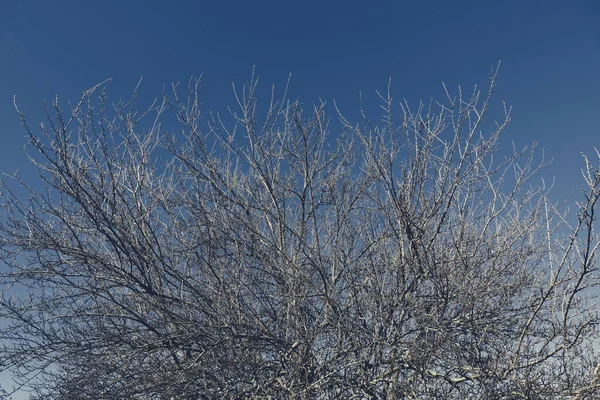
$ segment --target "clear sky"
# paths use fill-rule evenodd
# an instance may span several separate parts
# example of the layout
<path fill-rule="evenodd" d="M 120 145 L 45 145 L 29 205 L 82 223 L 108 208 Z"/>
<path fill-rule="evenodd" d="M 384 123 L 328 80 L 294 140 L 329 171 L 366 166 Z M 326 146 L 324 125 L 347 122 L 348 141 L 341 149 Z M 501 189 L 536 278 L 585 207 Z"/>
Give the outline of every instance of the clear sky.
<path fill-rule="evenodd" d="M 107 78 L 114 78 L 108 89 L 113 99 L 127 95 L 144 75 L 143 95 L 159 95 L 163 84 L 175 81 L 186 82 L 190 76 L 204 73 L 203 98 L 207 108 L 220 110 L 232 103 L 231 82 L 244 83 L 254 64 L 263 84 L 284 83 L 289 73 L 293 73 L 291 93 L 310 105 L 318 99 L 337 100 L 344 111 L 355 112 L 359 107 L 358 94 L 362 89 L 368 99 L 375 100 L 374 89 L 384 89 L 390 76 L 393 80 L 393 95 L 413 102 L 441 95 L 441 81 L 451 86 L 485 84 L 490 67 L 502 60 L 495 105 L 500 108 L 502 99 L 514 107 L 513 120 L 503 140 L 525 144 L 537 140 L 555 162 L 542 173 L 548 180 L 556 176 L 558 192 L 576 187 L 582 165 L 581 151 L 591 153 L 593 146 L 600 146 L 600 2 L 594 0 L 544 1 L 355 1 L 245 1 L 59 0 L 0 0 L 0 172 L 27 171 L 27 160 L 23 152 L 24 134 L 12 105 L 14 94 L 31 123 L 42 121 L 41 101 L 57 94 L 63 101 L 76 100 L 83 90 Z"/>

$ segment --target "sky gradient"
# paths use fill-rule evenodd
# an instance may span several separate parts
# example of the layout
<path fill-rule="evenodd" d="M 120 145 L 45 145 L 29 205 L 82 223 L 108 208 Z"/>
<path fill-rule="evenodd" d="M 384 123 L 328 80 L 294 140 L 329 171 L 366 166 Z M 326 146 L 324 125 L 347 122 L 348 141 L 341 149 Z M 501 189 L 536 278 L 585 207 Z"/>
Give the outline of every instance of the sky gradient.
<path fill-rule="evenodd" d="M 26 175 L 32 172 L 24 152 L 24 132 L 13 106 L 13 95 L 33 126 L 43 120 L 42 101 L 58 95 L 63 103 L 77 100 L 82 91 L 99 82 L 112 78 L 107 90 L 112 100 L 127 96 L 143 75 L 142 97 L 148 101 L 161 93 L 163 85 L 175 81 L 186 82 L 190 76 L 204 74 L 201 89 L 206 111 L 223 109 L 234 102 L 230 83 L 244 84 L 254 66 L 266 88 L 272 83 L 282 86 L 292 72 L 291 95 L 309 105 L 321 99 L 336 100 L 344 112 L 357 113 L 360 90 L 367 102 L 376 100 L 375 89 L 385 89 L 390 76 L 393 80 L 392 92 L 396 99 L 406 98 L 411 104 L 442 96 L 442 80 L 452 89 L 461 84 L 469 90 L 475 83 L 485 86 L 490 68 L 502 60 L 493 108 L 500 110 L 504 101 L 513 107 L 512 121 L 502 141 L 522 146 L 537 140 L 553 163 L 541 173 L 548 180 L 556 179 L 556 200 L 563 199 L 577 186 L 582 163 L 581 152 L 593 154 L 593 147 L 600 145 L 600 3 L 596 1 L 431 1 L 413 2 L 391 1 L 270 1 L 164 1 L 0 0 L 0 171 L 10 173 L 18 169 Z"/>

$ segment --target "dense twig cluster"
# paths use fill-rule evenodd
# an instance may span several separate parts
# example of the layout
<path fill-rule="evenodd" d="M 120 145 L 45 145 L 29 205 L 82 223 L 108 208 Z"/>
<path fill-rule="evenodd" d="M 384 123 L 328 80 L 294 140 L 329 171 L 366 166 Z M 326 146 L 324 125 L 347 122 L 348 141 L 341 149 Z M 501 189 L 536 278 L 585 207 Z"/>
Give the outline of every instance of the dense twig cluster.
<path fill-rule="evenodd" d="M 255 77 L 236 95 L 238 109 L 232 110 L 232 120 L 199 113 L 198 80 L 191 80 L 185 99 L 174 91 L 144 112 L 137 112 L 135 99 L 108 109 L 103 84 L 84 93 L 79 103 L 66 112 L 54 102 L 39 136 L 23 119 L 33 150 L 30 155 L 45 182 L 45 190 L 30 189 L 27 202 L 3 183 L 0 252 L 7 266 L 1 276 L 4 289 L 0 312 L 8 326 L 1 330 L 0 368 L 10 370 L 21 383 L 35 387 L 34 399 L 201 399 L 205 398 L 436 399 L 583 399 L 600 393 L 598 349 L 593 347 L 598 319 L 592 295 L 598 282 L 596 259 L 598 240 L 593 231 L 596 203 L 600 194 L 600 174 L 586 158 L 584 201 L 574 219 L 546 199 L 547 188 L 532 179 L 542 164 L 528 148 L 501 159 L 497 154 L 497 140 L 509 120 L 509 109 L 490 134 L 481 134 L 496 74 L 485 92 L 447 94 L 446 103 L 422 104 L 415 110 L 400 102 L 399 119 L 390 93 L 379 94 L 384 114 L 382 127 L 373 125 L 365 114 L 360 124 L 350 123 L 339 111 L 333 124 L 320 103 L 308 113 L 299 102 L 273 96 L 266 113 L 258 114 Z M 172 135 L 160 124 L 167 113 L 175 114 L 182 131 Z"/>

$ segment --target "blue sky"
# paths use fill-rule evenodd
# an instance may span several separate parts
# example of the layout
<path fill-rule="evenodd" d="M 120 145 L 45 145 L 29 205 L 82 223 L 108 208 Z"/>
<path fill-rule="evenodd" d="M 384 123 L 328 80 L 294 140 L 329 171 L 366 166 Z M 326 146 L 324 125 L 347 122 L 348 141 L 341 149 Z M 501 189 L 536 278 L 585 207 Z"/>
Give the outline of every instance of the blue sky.
<path fill-rule="evenodd" d="M 12 105 L 14 94 L 32 124 L 43 120 L 41 101 L 57 95 L 64 101 L 75 100 L 83 90 L 107 78 L 114 78 L 108 89 L 112 99 L 126 96 L 144 75 L 143 96 L 159 95 L 163 84 L 178 81 L 186 82 L 190 76 L 204 73 L 202 89 L 206 110 L 222 110 L 233 101 L 230 82 L 244 83 L 254 64 L 263 84 L 284 84 L 289 73 L 293 73 L 291 94 L 309 104 L 321 99 L 336 100 L 347 113 L 357 113 L 361 90 L 367 102 L 375 99 L 374 89 L 385 89 L 389 77 L 393 77 L 393 94 L 397 99 L 406 98 L 413 103 L 442 95 L 442 80 L 450 86 L 485 84 L 490 67 L 503 60 L 494 105 L 499 111 L 502 99 L 514 107 L 513 120 L 504 137 L 505 144 L 515 140 L 520 146 L 536 140 L 555 161 L 542 173 L 547 180 L 556 177 L 556 199 L 564 198 L 577 183 L 582 162 L 580 152 L 592 153 L 593 146 L 600 146 L 600 4 L 596 0 L 540 1 L 346 1 L 170 1 L 0 0 L 0 171 L 13 172 L 18 169 L 28 174 L 28 160 L 23 152 L 24 132 Z"/>
<path fill-rule="evenodd" d="M 599 144 L 600 86 L 600 5 L 594 1 L 431 1 L 413 2 L 391 1 L 312 1 L 293 2 L 276 1 L 161 1 L 1 0 L 0 5 L 0 117 L 0 171 L 26 170 L 23 132 L 12 106 L 13 94 L 32 123 L 42 120 L 41 101 L 57 94 L 64 101 L 76 99 L 85 88 L 110 77 L 109 95 L 114 99 L 126 96 L 144 75 L 143 96 L 159 95 L 163 84 L 178 81 L 186 82 L 190 76 L 205 73 L 202 88 L 205 109 L 220 110 L 232 103 L 231 82 L 244 83 L 254 64 L 263 84 L 283 84 L 288 74 L 293 73 L 291 93 L 309 105 L 319 99 L 336 100 L 348 114 L 359 109 L 358 93 L 362 90 L 367 102 L 376 100 L 374 90 L 385 88 L 388 78 L 393 77 L 393 94 L 397 99 L 406 98 L 411 102 L 441 95 L 441 82 L 469 87 L 476 83 L 485 85 L 490 67 L 503 60 L 495 101 L 498 111 L 503 100 L 514 107 L 513 119 L 503 141 L 524 144 L 537 140 L 555 162 L 543 172 L 546 178 L 557 177 L 557 188 L 575 187 L 582 161 L 579 153 Z"/>

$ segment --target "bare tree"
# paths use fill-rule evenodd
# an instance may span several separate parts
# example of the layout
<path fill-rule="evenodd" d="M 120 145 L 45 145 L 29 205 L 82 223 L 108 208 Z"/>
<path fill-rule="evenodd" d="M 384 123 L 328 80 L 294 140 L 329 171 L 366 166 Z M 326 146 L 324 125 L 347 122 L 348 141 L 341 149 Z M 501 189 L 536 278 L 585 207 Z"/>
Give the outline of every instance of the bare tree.
<path fill-rule="evenodd" d="M 379 127 L 364 112 L 360 123 L 349 122 L 338 109 L 332 122 L 323 102 L 307 111 L 300 102 L 273 94 L 263 114 L 256 98 L 257 78 L 234 92 L 237 105 L 229 118 L 200 114 L 197 79 L 191 80 L 185 97 L 175 88 L 144 111 L 136 107 L 136 91 L 130 101 L 109 108 L 104 83 L 84 92 L 79 102 L 65 112 L 56 101 L 46 109 L 48 118 L 38 134 L 20 114 L 29 138 L 30 156 L 44 182 L 43 191 L 15 177 L 18 189 L 29 191 L 25 201 L 10 179 L 2 183 L 1 258 L 7 266 L 1 276 L 3 288 L 1 315 L 8 323 L 1 331 L 0 367 L 13 373 L 20 383 L 34 389 L 34 399 L 354 398 L 359 399 L 587 399 L 600 394 L 596 301 L 598 238 L 594 232 L 595 209 L 600 192 L 600 175 L 591 160 L 585 159 L 583 199 L 576 214 L 548 200 L 548 189 L 536 174 L 545 162 L 531 147 L 503 157 L 497 153 L 498 140 L 510 119 L 510 109 L 488 134 L 482 134 L 496 75 L 493 71 L 487 91 L 449 93 L 444 103 L 420 103 L 415 111 L 405 102 L 394 102 L 390 93 L 378 93 L 384 113 Z M 181 130 L 173 135 L 162 124 L 166 115 L 176 116 Z"/>

